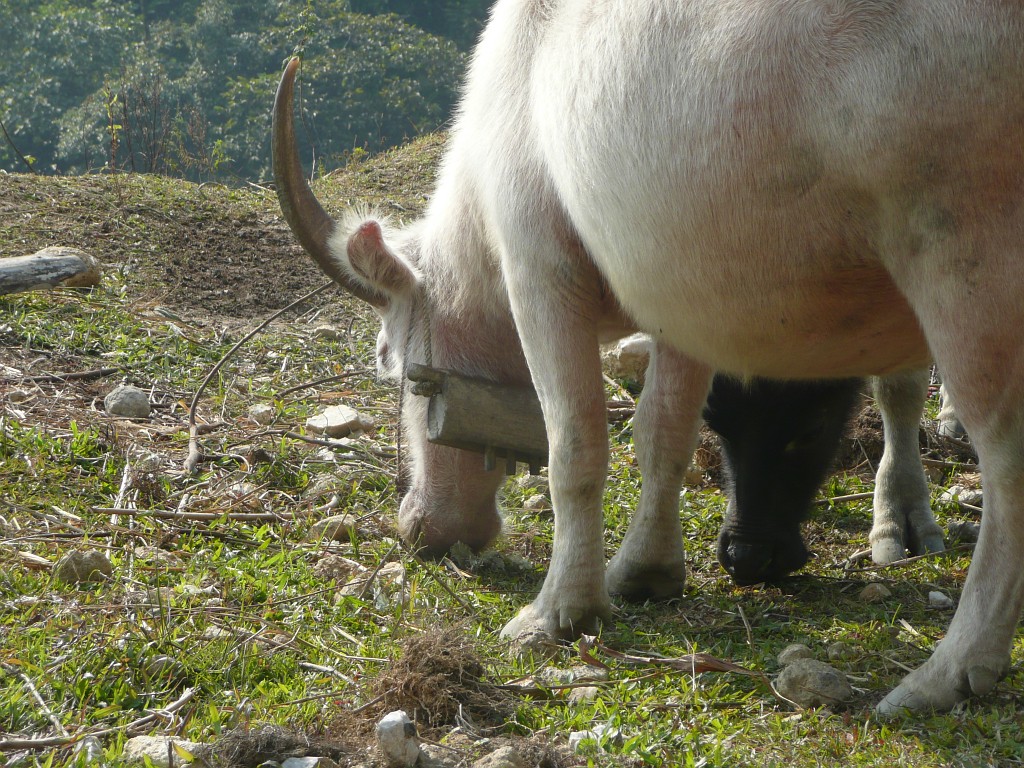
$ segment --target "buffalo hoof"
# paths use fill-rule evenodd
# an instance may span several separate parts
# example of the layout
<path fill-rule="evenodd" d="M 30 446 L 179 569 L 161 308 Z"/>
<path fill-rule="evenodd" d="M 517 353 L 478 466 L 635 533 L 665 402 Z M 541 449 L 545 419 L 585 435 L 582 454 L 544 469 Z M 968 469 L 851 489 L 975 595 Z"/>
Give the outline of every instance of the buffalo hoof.
<path fill-rule="evenodd" d="M 964 668 L 945 666 L 941 663 L 941 645 L 932 658 L 921 667 L 908 675 L 899 686 L 889 693 L 877 706 L 877 712 L 884 716 L 893 716 L 906 713 L 926 711 L 948 711 L 960 702 L 972 696 L 982 696 L 988 694 L 1009 670 L 1009 660 L 989 659 L 975 659 L 973 663 Z"/>
<path fill-rule="evenodd" d="M 549 600 L 541 594 L 535 601 L 520 610 L 516 617 L 507 623 L 501 632 L 502 639 L 510 640 L 519 649 L 531 649 L 577 638 L 582 634 L 594 634 L 598 631 L 601 621 L 610 618 L 610 603 L 606 596 L 592 605 L 584 606 L 560 604 L 558 600 Z"/>
<path fill-rule="evenodd" d="M 646 564 L 626 560 L 617 555 L 607 564 L 606 581 L 608 592 L 632 602 L 661 601 L 677 598 L 682 595 L 686 578 L 685 562 L 666 564 Z"/>
<path fill-rule="evenodd" d="M 943 551 L 945 547 L 943 532 L 928 511 L 923 514 L 908 517 L 903 528 L 898 530 L 890 530 L 896 526 L 881 526 L 882 530 L 876 533 L 873 529 L 870 538 L 872 559 L 875 564 L 885 565 L 905 559 L 908 553 L 913 556 Z"/>

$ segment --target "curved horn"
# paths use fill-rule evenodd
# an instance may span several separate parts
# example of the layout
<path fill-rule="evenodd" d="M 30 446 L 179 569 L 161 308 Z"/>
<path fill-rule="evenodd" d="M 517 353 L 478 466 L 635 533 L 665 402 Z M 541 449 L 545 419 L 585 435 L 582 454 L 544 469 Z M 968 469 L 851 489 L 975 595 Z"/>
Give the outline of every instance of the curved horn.
<path fill-rule="evenodd" d="M 289 61 L 282 76 L 275 99 L 272 128 L 273 169 L 279 203 L 284 217 L 302 246 L 329 277 L 355 296 L 377 307 L 387 306 L 387 298 L 355 281 L 332 254 L 329 245 L 329 240 L 336 226 L 334 221 L 322 207 L 312 191 L 303 173 L 294 131 L 293 108 L 294 83 L 300 60 L 296 57 Z"/>

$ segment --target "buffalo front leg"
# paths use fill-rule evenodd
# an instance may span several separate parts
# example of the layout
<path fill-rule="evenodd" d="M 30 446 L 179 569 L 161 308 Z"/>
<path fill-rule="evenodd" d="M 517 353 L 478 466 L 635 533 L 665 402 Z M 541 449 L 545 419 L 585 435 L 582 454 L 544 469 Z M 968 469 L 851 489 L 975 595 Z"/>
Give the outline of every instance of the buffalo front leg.
<path fill-rule="evenodd" d="M 543 412 L 549 443 L 549 484 L 554 511 L 554 533 L 550 567 L 538 596 L 505 626 L 501 636 L 515 640 L 567 639 L 596 630 L 600 619 L 610 616 L 610 602 L 605 583 L 602 503 L 608 464 L 608 438 L 605 396 L 597 334 L 600 303 L 600 283 L 592 266 L 586 263 L 551 265 L 540 259 L 505 266 L 513 313 Z M 514 249 L 519 258 L 553 251 L 552 244 L 539 244 Z"/>
<path fill-rule="evenodd" d="M 700 413 L 709 389 L 712 373 L 706 366 L 694 362 L 662 344 L 657 344 L 652 350 L 644 385 L 633 424 L 634 445 L 642 477 L 642 489 L 638 508 L 617 553 L 609 563 L 606 578 L 609 592 L 632 600 L 665 599 L 680 596 L 685 583 L 685 559 L 679 513 L 681 483 L 695 446 Z"/>
<path fill-rule="evenodd" d="M 872 547 L 872 558 L 875 563 L 886 564 L 906 558 L 908 550 L 913 555 L 944 550 L 943 532 L 931 513 L 929 490 L 921 461 L 918 437 L 920 419 L 929 381 L 929 370 L 923 369 L 873 379 L 875 398 L 882 416 L 885 442 L 883 455 L 876 476 L 873 525 L 869 539 Z"/>

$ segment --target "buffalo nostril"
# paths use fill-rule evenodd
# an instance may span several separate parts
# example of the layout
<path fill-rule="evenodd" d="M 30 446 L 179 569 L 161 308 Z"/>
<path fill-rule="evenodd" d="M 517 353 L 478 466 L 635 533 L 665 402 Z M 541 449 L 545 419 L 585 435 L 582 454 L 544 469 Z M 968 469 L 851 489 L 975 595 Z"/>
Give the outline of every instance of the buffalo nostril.
<path fill-rule="evenodd" d="M 761 545 L 733 539 L 720 542 L 719 555 L 720 562 L 736 583 L 745 586 L 762 582 L 768 578 L 772 570 L 773 561 L 771 549 Z"/>

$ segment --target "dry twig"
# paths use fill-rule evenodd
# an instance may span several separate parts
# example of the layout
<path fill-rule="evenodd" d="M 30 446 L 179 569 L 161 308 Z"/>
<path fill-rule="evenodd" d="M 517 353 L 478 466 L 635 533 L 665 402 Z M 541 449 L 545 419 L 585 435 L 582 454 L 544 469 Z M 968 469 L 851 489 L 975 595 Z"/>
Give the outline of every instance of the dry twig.
<path fill-rule="evenodd" d="M 190 474 L 194 474 L 204 458 L 204 454 L 198 442 L 198 428 L 196 422 L 196 413 L 199 401 L 205 389 L 216 374 L 241 346 L 257 335 L 279 317 L 300 304 L 334 286 L 335 282 L 331 281 L 297 299 L 278 311 L 274 313 L 235 343 L 213 367 L 204 378 L 192 399 L 189 410 L 189 452 L 184 464 L 184 469 Z"/>

